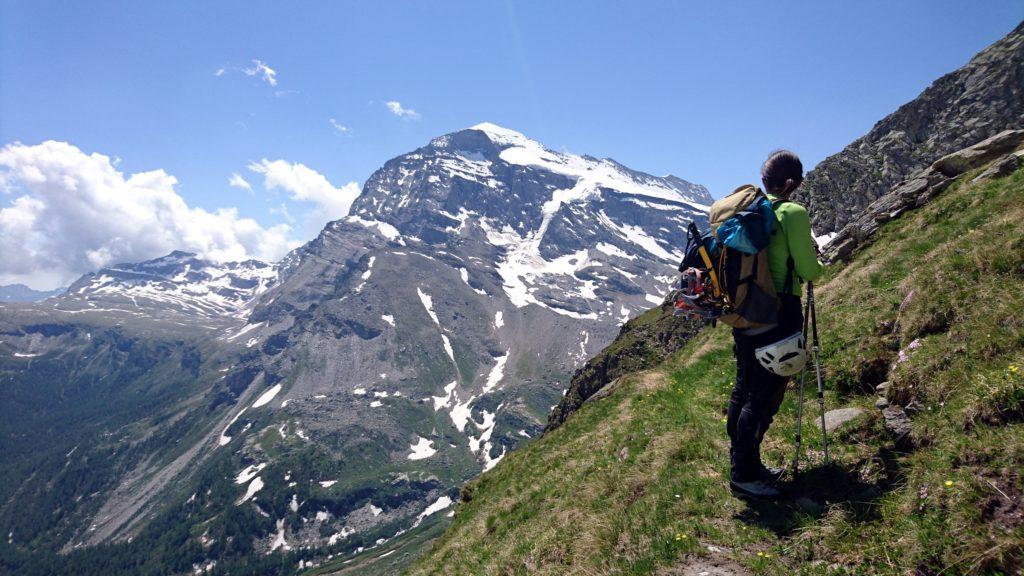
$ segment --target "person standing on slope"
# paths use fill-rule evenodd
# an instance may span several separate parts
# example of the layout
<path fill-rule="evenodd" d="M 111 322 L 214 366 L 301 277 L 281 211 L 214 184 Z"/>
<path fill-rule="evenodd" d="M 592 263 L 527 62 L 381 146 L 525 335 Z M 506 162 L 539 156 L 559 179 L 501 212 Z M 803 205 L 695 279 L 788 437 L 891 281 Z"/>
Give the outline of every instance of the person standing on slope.
<path fill-rule="evenodd" d="M 786 150 L 780 150 L 771 154 L 761 167 L 762 183 L 772 205 L 776 221 L 767 250 L 767 257 L 780 305 L 777 325 L 765 328 L 733 329 L 737 373 L 727 412 L 727 430 L 731 440 L 730 457 L 730 485 L 735 492 L 756 497 L 774 498 L 781 494 L 775 484 L 784 470 L 768 468 L 761 461 L 760 446 L 764 436 L 782 402 L 788 378 L 772 372 L 755 359 L 755 350 L 777 343 L 801 331 L 803 322 L 800 297 L 802 281 L 815 281 L 825 268 L 818 260 L 807 211 L 803 206 L 788 200 L 804 181 L 802 163 L 796 154 Z M 788 265 L 792 258 L 792 271 Z"/>

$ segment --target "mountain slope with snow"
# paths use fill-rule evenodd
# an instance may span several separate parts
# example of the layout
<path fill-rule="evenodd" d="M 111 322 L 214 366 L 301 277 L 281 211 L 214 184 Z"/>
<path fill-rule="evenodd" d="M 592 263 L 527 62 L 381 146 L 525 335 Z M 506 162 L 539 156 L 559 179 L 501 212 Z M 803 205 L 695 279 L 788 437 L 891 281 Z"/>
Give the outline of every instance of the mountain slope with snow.
<path fill-rule="evenodd" d="M 255 554 L 289 554 L 305 560 L 377 549 L 442 519 L 462 482 L 490 468 L 526 440 L 539 434 L 574 372 L 589 357 L 613 340 L 623 322 L 662 301 L 674 276 L 690 219 L 706 223 L 707 189 L 675 177 L 654 177 L 610 161 L 552 151 L 516 132 L 488 123 L 436 138 L 423 147 L 389 161 L 368 179 L 349 216 L 328 224 L 316 238 L 274 266 L 256 262 L 214 264 L 182 252 L 139 264 L 115 266 L 81 278 L 63 297 L 17 311 L 18 322 L 0 353 L 35 353 L 33 370 L 56 366 L 69 347 L 96 350 L 89 339 L 100 330 L 152 334 L 158 326 L 173 325 L 167 336 L 177 342 L 188 329 L 200 359 L 193 363 L 198 390 L 188 387 L 160 412 L 190 414 L 190 421 L 164 416 L 152 425 L 159 431 L 181 425 L 175 446 L 152 447 L 106 485 L 81 513 L 89 522 L 60 529 L 58 541 L 65 551 L 101 543 L 159 539 L 148 527 L 157 524 L 204 526 L 194 541 L 212 551 L 229 538 L 244 538 Z M 158 345 L 149 363 L 171 371 L 172 360 Z M 172 510 L 154 520 L 152 514 L 169 503 Z M 39 329 L 31 318 L 45 317 L 49 328 Z M 195 560 L 199 566 L 215 557 L 210 551 Z"/>
<path fill-rule="evenodd" d="M 120 309 L 145 314 L 173 312 L 205 318 L 241 317 L 250 302 L 277 282 L 277 271 L 273 265 L 255 260 L 239 262 L 215 263 L 186 252 L 176 251 L 162 257 L 138 263 L 119 264 L 85 275 L 70 286 L 64 294 L 52 303 L 55 310 L 79 311 Z"/>

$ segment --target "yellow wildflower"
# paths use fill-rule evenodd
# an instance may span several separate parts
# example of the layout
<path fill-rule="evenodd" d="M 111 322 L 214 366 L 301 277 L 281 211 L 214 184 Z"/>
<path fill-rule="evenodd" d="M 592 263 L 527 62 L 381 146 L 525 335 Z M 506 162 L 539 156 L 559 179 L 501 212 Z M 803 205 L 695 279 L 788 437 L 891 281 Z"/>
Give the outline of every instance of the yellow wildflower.
<path fill-rule="evenodd" d="M 953 486 L 954 482 L 951 480 L 946 480 L 944 483 L 946 487 L 950 487 Z"/>

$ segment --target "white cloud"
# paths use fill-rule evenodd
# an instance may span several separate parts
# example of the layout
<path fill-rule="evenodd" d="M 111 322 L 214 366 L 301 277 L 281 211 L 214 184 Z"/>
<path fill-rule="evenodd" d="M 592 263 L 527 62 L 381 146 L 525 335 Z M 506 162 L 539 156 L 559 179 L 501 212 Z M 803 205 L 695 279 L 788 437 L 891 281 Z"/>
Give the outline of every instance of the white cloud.
<path fill-rule="evenodd" d="M 415 120 L 420 118 L 420 114 L 411 108 L 404 108 L 399 101 L 389 101 L 385 103 L 385 105 L 391 113 L 398 117 L 402 118 Z"/>
<path fill-rule="evenodd" d="M 15 197 L 0 212 L 0 284 L 20 282 L 36 288 L 50 288 L 73 281 L 78 275 L 113 263 L 142 260 L 162 256 L 176 249 L 193 251 L 215 260 L 226 261 L 256 258 L 274 262 L 300 243 L 289 240 L 291 228 L 283 223 L 266 229 L 252 219 L 239 217 L 236 208 L 220 209 L 214 212 L 188 206 L 174 189 L 177 179 L 160 169 L 126 176 L 115 168 L 109 157 L 98 153 L 88 154 L 66 142 L 48 141 L 38 145 L 11 144 L 0 149 L 0 190 Z"/>
<path fill-rule="evenodd" d="M 340 124 L 342 123 L 337 122 L 335 118 L 330 118 L 329 121 L 330 124 L 335 130 L 338 134 L 343 135 L 347 134 L 351 130 L 347 126 Z"/>
<path fill-rule="evenodd" d="M 239 188 L 252 192 L 252 187 L 242 176 L 237 173 L 232 173 L 232 174 L 229 180 L 229 186 Z"/>
<path fill-rule="evenodd" d="M 255 76 L 259 75 L 263 80 L 271 86 L 276 86 L 277 84 L 276 76 L 277 72 L 259 59 L 253 59 L 253 67 L 245 68 L 241 71 L 248 76 Z"/>
<path fill-rule="evenodd" d="M 250 163 L 249 170 L 264 175 L 264 186 L 269 190 L 281 189 L 288 192 L 292 200 L 316 204 L 316 209 L 308 215 L 309 225 L 319 231 L 325 222 L 339 219 L 347 215 L 352 204 L 361 191 L 358 182 L 352 182 L 336 188 L 320 173 L 300 163 L 291 163 L 280 159 L 271 161 L 265 158 L 257 162 Z"/>
<path fill-rule="evenodd" d="M 223 76 L 226 72 L 226 68 L 225 67 L 221 67 L 216 70 L 215 70 L 213 74 L 215 77 L 219 77 Z"/>

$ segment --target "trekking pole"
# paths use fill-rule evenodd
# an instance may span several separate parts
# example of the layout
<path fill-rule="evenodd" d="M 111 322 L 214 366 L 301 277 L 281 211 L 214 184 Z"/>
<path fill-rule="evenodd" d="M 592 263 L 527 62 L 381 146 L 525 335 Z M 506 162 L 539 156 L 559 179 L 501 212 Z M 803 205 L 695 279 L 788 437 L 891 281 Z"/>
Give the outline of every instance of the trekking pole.
<path fill-rule="evenodd" d="M 808 282 L 808 305 L 810 309 L 811 317 L 811 324 L 813 339 L 813 351 L 817 382 L 817 389 L 818 399 L 821 415 L 821 425 L 823 440 L 824 464 L 828 465 L 828 451 L 827 434 L 825 420 L 825 408 L 823 394 L 823 389 L 822 374 L 819 357 L 819 343 L 816 319 L 816 309 L 813 292 L 813 283 Z"/>
<path fill-rule="evenodd" d="M 795 450 L 792 464 L 793 470 L 793 478 L 795 481 L 799 468 L 799 460 L 801 452 L 802 432 L 802 412 L 804 401 L 804 386 L 807 369 L 806 365 L 800 372 L 799 387 L 799 397 L 797 409 L 796 434 L 795 437 Z M 808 338 L 808 327 L 809 299 L 805 304 L 804 308 L 803 323 L 803 331 L 805 346 Z"/>

